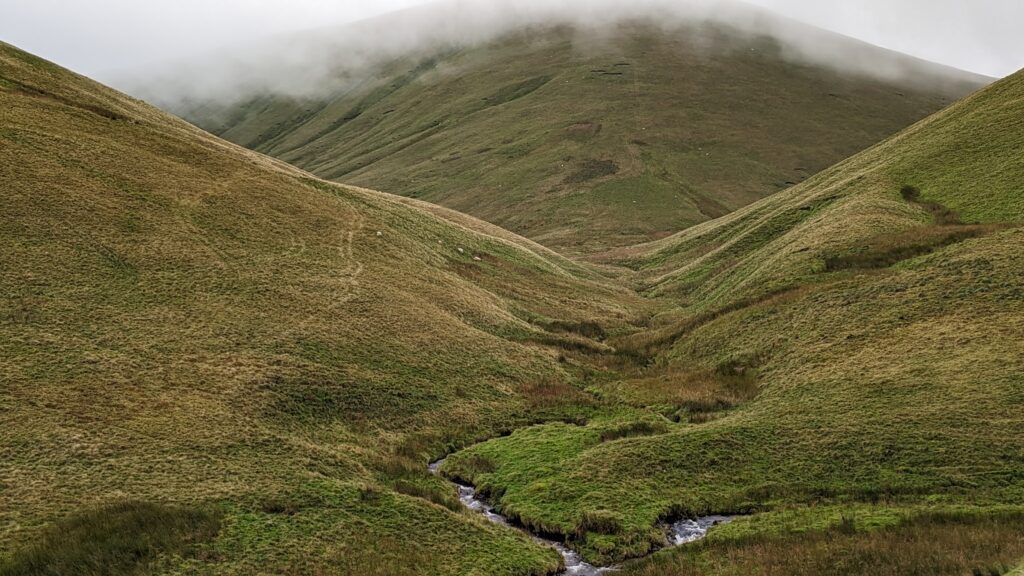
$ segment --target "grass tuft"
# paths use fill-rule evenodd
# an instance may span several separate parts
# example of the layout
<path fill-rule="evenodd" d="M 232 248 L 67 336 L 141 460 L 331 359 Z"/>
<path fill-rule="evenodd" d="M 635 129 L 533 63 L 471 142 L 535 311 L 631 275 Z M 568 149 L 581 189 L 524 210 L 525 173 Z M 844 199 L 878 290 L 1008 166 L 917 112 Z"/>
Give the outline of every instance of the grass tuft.
<path fill-rule="evenodd" d="M 164 555 L 187 555 L 195 552 L 198 546 L 213 539 L 220 528 L 220 513 L 211 509 L 176 507 L 144 502 L 125 502 L 74 516 L 58 522 L 43 533 L 38 540 L 15 552 L 12 558 L 0 567 L 0 576 L 117 576 L 143 573 L 147 564 Z"/>
<path fill-rule="evenodd" d="M 663 424 L 646 421 L 640 421 L 623 424 L 607 430 L 602 431 L 599 438 L 601 442 L 608 442 L 620 439 L 627 438 L 660 434 L 667 432 L 667 426 Z"/>
<path fill-rule="evenodd" d="M 623 576 L 724 576 L 728 574 L 747 574 L 761 576 L 815 576 L 822 574 L 841 576 L 904 576 L 909 574 L 936 576 L 1003 576 L 1024 554 L 1024 540 L 1020 526 L 1024 518 L 1020 514 L 990 518 L 935 515 L 924 514 L 886 527 L 856 527 L 848 517 L 838 526 L 826 530 L 795 533 L 749 535 L 737 538 L 713 537 L 701 543 L 676 549 L 627 565 L 622 571 Z"/>
<path fill-rule="evenodd" d="M 615 535 L 621 533 L 623 526 L 623 518 L 617 513 L 606 510 L 596 510 L 592 511 L 585 511 L 581 516 L 576 526 L 575 532 L 578 538 L 590 532 L 605 535 Z"/>

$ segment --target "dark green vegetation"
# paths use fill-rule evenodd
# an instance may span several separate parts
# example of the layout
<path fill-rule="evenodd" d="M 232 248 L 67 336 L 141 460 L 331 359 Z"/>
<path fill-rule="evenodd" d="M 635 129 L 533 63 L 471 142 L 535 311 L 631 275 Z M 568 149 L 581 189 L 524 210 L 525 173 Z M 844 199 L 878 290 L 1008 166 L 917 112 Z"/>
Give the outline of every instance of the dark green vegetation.
<path fill-rule="evenodd" d="M 70 574 L 85 574 L 99 576 L 115 576 L 148 573 L 161 555 L 192 556 L 199 560 L 198 547 L 214 539 L 219 528 L 218 515 L 211 511 L 170 507 L 146 503 L 129 502 L 114 505 L 59 521 L 42 534 L 37 541 L 0 566 L 0 574 L 14 576 L 58 576 Z"/>
<path fill-rule="evenodd" d="M 767 558 L 798 574 L 838 564 L 848 572 L 1000 573 L 1020 559 L 1024 489 L 1024 209 L 1024 129 L 1024 74 L 1008 78 L 794 188 L 661 241 L 608 254 L 605 269 L 578 264 L 521 237 L 445 208 L 319 180 L 296 168 L 229 144 L 145 105 L 6 45 L 0 45 L 0 183 L 5 209 L 0 240 L 0 564 L 19 573 L 104 562 L 126 574 L 175 574 L 544 575 L 558 570 L 559 554 L 458 507 L 453 486 L 424 469 L 431 459 L 454 452 L 441 472 L 477 484 L 507 515 L 538 531 L 561 536 L 592 560 L 617 560 L 647 554 L 664 543 L 657 522 L 703 513 L 749 512 L 698 546 L 669 550 L 626 567 L 635 572 L 770 573 Z M 593 156 L 557 178 L 620 175 L 627 163 Z M 534 89 L 528 83 L 486 93 L 494 102 L 523 103 L 558 79 Z"/>
<path fill-rule="evenodd" d="M 862 61 L 896 62 L 912 71 L 913 80 L 889 81 L 841 74 L 828 68 L 786 60 L 779 42 L 711 24 L 671 27 L 632 23 L 598 33 L 566 28 L 524 31 L 483 46 L 450 51 L 425 60 L 392 63 L 379 77 L 309 102 L 264 95 L 224 110 L 214 105 L 185 111 L 185 116 L 224 138 L 287 161 L 325 178 L 427 200 L 477 216 L 564 252 L 589 253 L 655 239 L 723 215 L 795 183 L 907 126 L 981 86 L 984 79 L 914 60 L 833 35 L 820 40 L 831 49 L 849 51 Z"/>

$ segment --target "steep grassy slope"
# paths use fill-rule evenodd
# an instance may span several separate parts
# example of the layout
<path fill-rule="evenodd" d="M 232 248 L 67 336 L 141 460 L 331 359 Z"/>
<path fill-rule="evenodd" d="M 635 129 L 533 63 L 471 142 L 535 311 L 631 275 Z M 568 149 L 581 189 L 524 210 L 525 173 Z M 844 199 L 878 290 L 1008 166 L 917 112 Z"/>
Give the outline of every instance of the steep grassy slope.
<path fill-rule="evenodd" d="M 326 178 L 428 200 L 480 217 L 562 251 L 584 253 L 651 240 L 728 213 L 797 182 L 907 126 L 980 86 L 983 79 L 914 60 L 819 31 L 822 51 L 847 52 L 847 58 L 906 68 L 907 76 L 897 82 L 842 75 L 831 68 L 789 61 L 780 42 L 711 23 L 661 27 L 642 23 L 625 23 L 612 30 L 531 29 L 479 47 L 447 51 L 427 59 L 395 62 L 373 79 L 344 92 L 305 102 L 264 95 L 225 110 L 216 106 L 187 110 L 186 117 L 229 140 L 280 158 Z"/>
<path fill-rule="evenodd" d="M 536 574 L 557 566 L 559 557 L 517 533 L 487 524 L 462 510 L 450 486 L 425 472 L 426 459 L 479 438 L 544 418 L 577 418 L 590 408 L 575 386 L 579 374 L 542 343 L 571 342 L 600 349 L 601 344 L 571 333 L 574 327 L 597 322 L 612 334 L 647 307 L 636 296 L 528 241 L 462 215 L 365 190 L 337 186 L 205 134 L 191 125 L 7 45 L 0 44 L 0 184 L 5 212 L 0 222 L 0 562 L 0 573 L 52 573 L 70 565 L 106 573 L 138 573 L 124 558 L 146 560 L 154 572 L 255 573 L 465 574 L 487 565 L 487 573 Z"/>
<path fill-rule="evenodd" d="M 804 183 L 729 216 L 651 246 L 629 262 L 645 275 L 648 292 L 676 299 L 685 309 L 655 319 L 649 332 L 612 339 L 611 345 L 652 363 L 634 381 L 600 388 L 604 393 L 681 421 L 656 427 L 631 424 L 632 417 L 580 427 L 545 425 L 480 445 L 449 460 L 447 472 L 473 481 L 498 497 L 504 509 L 535 526 L 570 535 L 592 557 L 616 558 L 642 553 L 662 538 L 651 526 L 660 518 L 709 512 L 778 511 L 795 504 L 881 503 L 882 510 L 953 506 L 1024 505 L 1024 226 L 1024 160 L 1024 76 L 1021 72 Z M 725 384 L 692 394 L 703 374 L 717 375 Z M 622 438 L 602 432 L 612 426 L 642 435 Z M 821 507 L 796 524 L 805 528 L 820 520 Z"/>
<path fill-rule="evenodd" d="M 826 172 L 801 186 L 710 224 L 692 229 L 645 248 L 650 254 L 634 263 L 650 279 L 649 288 L 656 293 L 675 294 L 710 305 L 725 299 L 763 294 L 805 274 L 820 272 L 828 259 L 865 251 L 890 234 L 888 245 L 900 242 L 897 233 L 909 231 L 925 236 L 933 229 L 920 226 L 921 222 L 941 224 L 994 224 L 1024 220 L 1024 195 L 1020 194 L 1022 110 L 1019 75 L 998 84 L 919 123 L 900 134 Z M 953 212 L 949 216 L 936 211 L 936 203 Z"/>

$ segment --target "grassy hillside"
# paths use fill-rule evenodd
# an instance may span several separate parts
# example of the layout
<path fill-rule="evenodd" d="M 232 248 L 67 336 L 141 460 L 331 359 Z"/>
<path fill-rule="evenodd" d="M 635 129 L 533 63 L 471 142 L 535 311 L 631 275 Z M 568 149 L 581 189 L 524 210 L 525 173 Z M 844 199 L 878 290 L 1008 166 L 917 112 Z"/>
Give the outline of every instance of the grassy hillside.
<path fill-rule="evenodd" d="M 554 345 L 602 347 L 574 332 L 597 324 L 614 335 L 649 306 L 631 293 L 522 238 L 462 215 L 365 190 L 341 187 L 217 139 L 191 125 L 7 45 L 0 44 L 0 188 L 5 206 L 0 231 L 0 517 L 0 573 L 138 573 L 135 558 L 157 573 L 252 573 L 467 574 L 486 564 L 488 574 L 540 574 L 559 565 L 558 555 L 514 531 L 499 529 L 462 510 L 450 486 L 425 472 L 427 459 L 483 437 L 542 419 L 583 417 L 591 407 L 578 389 L 579 369 L 559 359 Z"/>
<path fill-rule="evenodd" d="M 651 320 L 652 330 L 609 340 L 612 346 L 648 363 L 630 381 L 595 386 L 597 392 L 679 422 L 642 425 L 629 414 L 580 426 L 544 425 L 483 444 L 449 459 L 447 473 L 473 481 L 498 498 L 504 510 L 531 525 L 569 535 L 592 558 L 619 558 L 643 553 L 662 538 L 652 527 L 659 518 L 706 513 L 765 511 L 766 515 L 738 521 L 733 529 L 757 532 L 792 506 L 812 505 L 794 525 L 801 531 L 840 528 L 842 507 L 873 504 L 854 532 L 879 524 L 878 514 L 910 515 L 968 505 L 985 518 L 989 506 L 1024 506 L 1024 258 L 1023 165 L 1017 153 L 1024 148 L 1024 76 L 1021 72 L 804 183 L 729 216 L 638 250 L 630 260 L 647 292 L 677 301 L 682 308 Z M 799 567 L 797 543 L 776 540 L 725 546 L 741 567 L 757 564 L 757 553 L 776 557 L 796 573 L 813 573 L 813 561 L 829 562 L 825 549 Z M 869 555 L 882 551 L 884 538 L 845 541 L 828 553 Z M 689 573 L 686 550 L 660 564 L 641 564 L 636 573 Z M 1021 553 L 1019 522 L 999 543 L 1004 563 Z M 929 540 L 931 528 L 916 527 L 908 538 Z M 732 564 L 709 573 L 736 573 Z M 956 574 L 976 568 L 957 563 Z"/>
<path fill-rule="evenodd" d="M 660 241 L 606 255 L 635 275 L 608 278 L 514 234 L 446 208 L 324 181 L 291 166 L 222 141 L 164 113 L 9 46 L 0 44 L 0 184 L 6 209 L 0 231 L 0 574 L 550 574 L 559 569 L 559 555 L 514 529 L 494 525 L 463 509 L 451 485 L 425 471 L 429 460 L 453 452 L 442 473 L 476 483 L 506 514 L 532 528 L 564 537 L 590 559 L 609 561 L 646 554 L 663 543 L 657 521 L 707 512 L 753 513 L 715 531 L 707 542 L 626 564 L 625 573 L 820 572 L 823 566 L 873 572 L 1002 573 L 1021 563 L 1024 487 L 1024 282 L 1022 210 L 1024 74 L 1009 78 L 839 165 L 748 208 Z"/>
<path fill-rule="evenodd" d="M 214 104 L 186 111 L 186 117 L 226 139 L 288 161 L 325 178 L 431 201 L 477 216 L 567 253 L 592 253 L 660 238 L 727 213 L 794 184 L 892 134 L 982 85 L 980 78 L 922 62 L 819 31 L 823 51 L 847 52 L 849 58 L 903 67 L 912 72 L 898 82 L 841 74 L 830 68 L 788 60 L 779 41 L 708 23 L 675 27 L 626 22 L 613 30 L 590 32 L 568 28 L 528 30 L 479 47 L 450 50 L 425 59 L 396 62 L 350 90 L 306 101 L 264 95 L 225 109 Z"/>

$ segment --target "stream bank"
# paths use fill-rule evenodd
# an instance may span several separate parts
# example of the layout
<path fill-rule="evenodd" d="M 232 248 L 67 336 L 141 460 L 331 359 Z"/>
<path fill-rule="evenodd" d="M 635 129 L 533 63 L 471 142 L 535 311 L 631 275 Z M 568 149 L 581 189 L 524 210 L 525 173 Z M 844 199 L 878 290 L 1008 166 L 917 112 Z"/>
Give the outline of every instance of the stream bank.
<path fill-rule="evenodd" d="M 522 531 L 541 544 L 553 548 L 561 554 L 565 567 L 561 575 L 574 576 L 596 576 L 613 572 L 618 568 L 614 566 L 595 566 L 583 560 L 582 556 L 561 542 L 541 537 L 519 526 L 515 526 L 478 495 L 475 487 L 452 482 L 458 490 L 460 500 L 465 507 L 484 516 L 488 521 Z M 666 540 L 669 546 L 677 546 L 693 542 L 704 538 L 712 527 L 731 522 L 732 516 L 707 516 L 694 519 L 684 519 L 666 525 Z M 432 474 L 440 475 L 440 468 L 447 458 L 429 464 L 428 469 Z"/>

